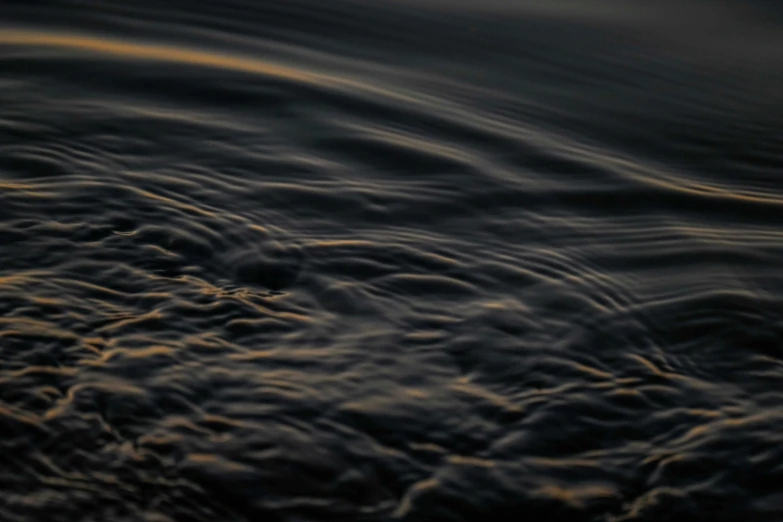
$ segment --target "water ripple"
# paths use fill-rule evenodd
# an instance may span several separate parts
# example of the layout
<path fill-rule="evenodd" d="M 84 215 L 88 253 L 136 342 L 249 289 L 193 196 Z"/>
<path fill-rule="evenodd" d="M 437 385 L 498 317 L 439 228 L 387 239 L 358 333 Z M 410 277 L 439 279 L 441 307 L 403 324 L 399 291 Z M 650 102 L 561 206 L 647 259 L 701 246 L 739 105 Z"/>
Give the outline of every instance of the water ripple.
<path fill-rule="evenodd" d="M 762 42 L 776 42 L 765 5 L 725 6 L 708 14 L 698 0 L 653 8 L 595 0 L 582 9 L 559 2 L 519 5 L 391 1 L 368 7 L 341 0 L 328 7 L 297 0 L 269 7 L 235 0 L 193 6 L 86 2 L 80 9 L 51 0 L 33 10 L 13 5 L 0 36 L 0 169 L 0 520 L 157 522 L 282 520 L 429 521 L 540 518 L 591 522 L 780 519 L 783 503 L 776 487 L 783 463 L 777 426 L 781 401 L 781 224 L 779 97 L 775 93 L 777 53 L 760 51 Z M 758 21 L 758 35 L 730 50 L 703 31 L 710 22 L 742 36 Z M 694 37 L 676 20 L 693 13 Z"/>

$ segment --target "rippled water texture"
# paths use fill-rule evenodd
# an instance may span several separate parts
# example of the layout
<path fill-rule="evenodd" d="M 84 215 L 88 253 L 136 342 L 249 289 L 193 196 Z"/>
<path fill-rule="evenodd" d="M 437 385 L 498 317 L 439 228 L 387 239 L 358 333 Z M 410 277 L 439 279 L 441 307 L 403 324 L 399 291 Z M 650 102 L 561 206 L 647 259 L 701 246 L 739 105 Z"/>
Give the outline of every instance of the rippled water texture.
<path fill-rule="evenodd" d="M 447 0 L 140 2 L 52 1 L 2 3 L 0 28 L 0 521 L 96 522 L 405 521 L 533 520 L 598 522 L 783 520 L 783 274 L 783 131 L 783 16 L 775 2 L 705 2 Z"/>

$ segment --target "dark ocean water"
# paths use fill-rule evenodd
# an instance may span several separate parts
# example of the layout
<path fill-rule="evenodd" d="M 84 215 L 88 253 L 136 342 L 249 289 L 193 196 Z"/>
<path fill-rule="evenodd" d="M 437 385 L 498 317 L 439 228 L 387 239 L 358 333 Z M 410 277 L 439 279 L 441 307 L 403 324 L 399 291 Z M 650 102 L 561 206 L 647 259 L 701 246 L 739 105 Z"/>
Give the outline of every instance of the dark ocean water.
<path fill-rule="evenodd" d="M 535 522 L 783 521 L 783 9 L 774 1 L 466 0 L 400 0 L 44 1 L 0 1 L 0 522 L 374 522 L 531 521 Z"/>

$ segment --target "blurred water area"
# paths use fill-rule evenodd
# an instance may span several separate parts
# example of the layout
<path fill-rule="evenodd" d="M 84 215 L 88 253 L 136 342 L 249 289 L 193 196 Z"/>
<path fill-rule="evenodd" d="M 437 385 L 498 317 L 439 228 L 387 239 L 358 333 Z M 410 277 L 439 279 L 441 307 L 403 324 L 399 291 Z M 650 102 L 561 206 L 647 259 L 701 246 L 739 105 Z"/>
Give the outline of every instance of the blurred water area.
<path fill-rule="evenodd" d="M 251 522 L 536 520 L 602 522 L 783 520 L 783 420 L 783 181 L 783 9 L 774 1 L 464 0 L 204 1 L 0 0 L 0 522 Z"/>

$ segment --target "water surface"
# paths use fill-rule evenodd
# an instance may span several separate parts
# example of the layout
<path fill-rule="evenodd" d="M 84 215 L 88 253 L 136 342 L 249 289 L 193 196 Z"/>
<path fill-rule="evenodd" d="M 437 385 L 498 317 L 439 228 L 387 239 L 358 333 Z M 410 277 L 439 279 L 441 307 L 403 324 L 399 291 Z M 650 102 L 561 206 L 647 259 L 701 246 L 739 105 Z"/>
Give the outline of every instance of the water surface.
<path fill-rule="evenodd" d="M 554 520 L 596 522 L 781 520 L 783 516 L 781 426 L 783 398 L 783 187 L 780 176 L 783 142 L 783 14 L 775 2 L 707 2 L 444 0 L 217 2 L 6 1 L 0 31 L 0 521 L 160 522 Z"/>

